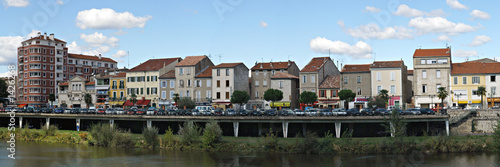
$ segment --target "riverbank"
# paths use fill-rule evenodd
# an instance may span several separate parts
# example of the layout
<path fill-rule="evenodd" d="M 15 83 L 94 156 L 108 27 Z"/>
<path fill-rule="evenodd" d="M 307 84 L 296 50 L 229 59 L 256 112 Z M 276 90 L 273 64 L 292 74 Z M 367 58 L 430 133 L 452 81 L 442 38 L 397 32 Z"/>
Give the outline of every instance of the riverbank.
<path fill-rule="evenodd" d="M 357 155 L 364 154 L 394 154 L 411 153 L 415 151 L 422 152 L 427 154 L 438 153 L 481 152 L 491 152 L 496 151 L 494 136 L 433 136 L 411 137 L 394 138 L 386 137 L 360 138 L 334 138 L 331 134 L 323 138 L 319 138 L 313 135 L 306 135 L 305 137 L 289 138 L 279 138 L 272 134 L 269 134 L 263 137 L 223 137 L 222 141 L 208 147 L 201 142 L 187 144 L 181 141 L 181 136 L 177 135 L 159 135 L 160 141 L 154 149 L 202 151 L 218 151 L 248 153 L 260 152 L 321 154 Z M 16 141 L 26 141 L 56 143 L 63 143 L 93 145 L 95 142 L 91 135 L 86 131 L 78 131 L 57 130 L 51 131 L 36 129 L 16 129 Z M 133 134 L 127 133 L 132 143 L 126 147 L 145 148 L 149 147 L 142 134 Z M 7 128 L 0 128 L 0 138 L 4 139 L 8 139 L 10 134 Z"/>

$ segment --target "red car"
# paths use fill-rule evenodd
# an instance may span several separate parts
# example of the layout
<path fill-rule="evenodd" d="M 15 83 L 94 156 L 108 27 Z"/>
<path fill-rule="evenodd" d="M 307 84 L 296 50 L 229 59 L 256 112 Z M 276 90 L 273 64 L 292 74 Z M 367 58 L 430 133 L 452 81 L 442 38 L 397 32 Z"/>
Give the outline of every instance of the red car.
<path fill-rule="evenodd" d="M 126 114 L 129 115 L 135 115 L 135 111 L 131 109 L 130 109 L 128 110 L 127 110 Z"/>
<path fill-rule="evenodd" d="M 138 115 L 145 115 L 146 113 L 145 109 L 138 109 L 135 114 Z"/>
<path fill-rule="evenodd" d="M 97 112 L 97 114 L 105 114 L 105 109 L 103 108 L 99 108 Z"/>

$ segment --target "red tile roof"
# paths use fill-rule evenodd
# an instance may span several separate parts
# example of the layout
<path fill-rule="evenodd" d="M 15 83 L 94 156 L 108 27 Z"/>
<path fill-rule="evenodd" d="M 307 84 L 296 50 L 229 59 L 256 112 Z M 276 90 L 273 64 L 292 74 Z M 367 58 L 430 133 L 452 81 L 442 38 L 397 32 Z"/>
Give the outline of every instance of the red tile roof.
<path fill-rule="evenodd" d="M 212 70 L 213 66 L 210 66 L 203 71 L 194 77 L 197 78 L 208 78 L 212 77 Z"/>
<path fill-rule="evenodd" d="M 328 60 L 331 60 L 330 57 L 316 57 L 312 59 L 300 72 L 315 72 L 319 71 Z"/>
<path fill-rule="evenodd" d="M 171 78 L 175 78 L 175 70 L 170 70 L 170 71 L 164 74 L 159 77 L 161 79 Z"/>
<path fill-rule="evenodd" d="M 492 59 L 486 58 L 482 58 L 484 59 L 473 60 L 468 62 L 480 62 L 487 63 L 491 63 L 498 62 Z"/>
<path fill-rule="evenodd" d="M 24 42 L 35 39 L 45 40 L 44 37 L 43 33 L 42 35 L 41 35 L 34 37 L 31 38 L 27 40 L 23 41 Z M 54 37 L 54 41 L 62 42 L 66 42 L 65 41 L 55 38 Z M 50 35 L 47 35 L 46 38 L 46 40 L 50 40 Z"/>
<path fill-rule="evenodd" d="M 420 57 L 437 56 L 444 56 L 449 57 L 451 56 L 451 52 L 450 48 L 442 48 L 440 49 L 416 49 L 414 53 L 413 57 Z"/>
<path fill-rule="evenodd" d="M 99 58 L 98 56 L 94 56 L 78 54 L 70 53 L 69 52 L 68 57 L 71 58 L 82 59 L 98 61 L 111 62 L 116 63 L 116 61 L 110 58 L 104 57 Z"/>
<path fill-rule="evenodd" d="M 165 58 L 163 59 L 150 59 L 143 63 L 127 71 L 127 72 L 131 72 L 148 71 L 157 71 L 166 66 L 177 61 L 183 60 L 180 58 Z"/>
<path fill-rule="evenodd" d="M 404 62 L 401 60 L 399 61 L 376 61 L 371 64 L 370 68 L 398 68 L 403 66 Z"/>
<path fill-rule="evenodd" d="M 204 55 L 202 56 L 188 56 L 177 64 L 176 67 L 185 66 L 193 66 L 195 65 L 199 62 L 205 58 L 209 58 L 208 57 Z"/>
<path fill-rule="evenodd" d="M 341 71 L 342 72 L 370 72 L 370 68 L 371 64 L 352 64 L 348 65 L 344 65 L 344 66 Z"/>
<path fill-rule="evenodd" d="M 276 72 L 275 75 L 272 76 L 271 79 L 299 79 L 298 77 L 287 73 L 281 72 Z"/>
<path fill-rule="evenodd" d="M 88 82 L 84 85 L 95 85 L 95 82 L 93 81 L 92 82 Z"/>
<path fill-rule="evenodd" d="M 105 76 L 101 76 L 95 77 L 98 79 L 108 79 L 113 77 L 113 75 L 103 75 Z"/>
<path fill-rule="evenodd" d="M 340 89 L 340 75 L 336 75 L 332 76 L 333 75 L 328 75 L 323 81 L 320 85 L 319 88 L 322 89 Z"/>
<path fill-rule="evenodd" d="M 238 63 L 222 63 L 218 65 L 213 67 L 214 68 L 232 68 L 244 63 L 240 62 Z"/>
<path fill-rule="evenodd" d="M 116 75 L 111 78 L 122 78 L 126 77 L 126 73 L 125 72 L 121 72 Z"/>
<path fill-rule="evenodd" d="M 68 82 L 64 82 L 64 83 L 59 84 L 59 86 L 68 86 L 70 84 Z"/>
<path fill-rule="evenodd" d="M 293 63 L 294 65 L 294 61 L 289 61 L 285 62 L 281 62 L 263 63 L 258 63 L 250 69 L 253 70 L 261 70 L 278 69 L 286 69 L 292 65 Z M 262 64 L 262 69 L 261 67 Z"/>
<path fill-rule="evenodd" d="M 463 63 L 453 63 L 452 66 L 451 74 L 493 74 L 497 73 L 496 74 L 500 73 L 500 62 L 494 63 L 471 62 L 470 62 L 467 62 Z"/>
<path fill-rule="evenodd" d="M 414 71 L 415 70 L 407 70 L 407 75 L 413 75 Z"/>

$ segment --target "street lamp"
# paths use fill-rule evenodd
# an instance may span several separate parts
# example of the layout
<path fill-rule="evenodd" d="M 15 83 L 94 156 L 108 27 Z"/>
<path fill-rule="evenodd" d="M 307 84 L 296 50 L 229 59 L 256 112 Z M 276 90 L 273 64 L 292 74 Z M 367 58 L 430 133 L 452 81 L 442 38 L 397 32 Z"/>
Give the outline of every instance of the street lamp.
<path fill-rule="evenodd" d="M 431 98 L 431 108 L 435 108 L 433 106 L 433 98 L 436 96 L 434 95 L 429 95 L 429 98 Z"/>

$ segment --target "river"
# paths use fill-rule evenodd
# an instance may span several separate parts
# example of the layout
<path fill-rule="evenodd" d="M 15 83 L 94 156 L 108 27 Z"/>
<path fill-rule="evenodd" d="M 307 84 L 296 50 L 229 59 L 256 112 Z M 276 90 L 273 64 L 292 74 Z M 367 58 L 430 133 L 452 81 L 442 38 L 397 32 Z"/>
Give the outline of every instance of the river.
<path fill-rule="evenodd" d="M 301 167 L 306 166 L 377 166 L 476 166 L 483 167 L 500 165 L 500 154 L 487 153 L 451 154 L 446 154 L 428 155 L 417 152 L 405 155 L 376 155 L 346 156 L 324 155 L 284 154 L 263 154 L 259 153 L 241 154 L 221 152 L 214 153 L 202 152 L 170 151 L 162 151 L 158 150 L 154 151 L 146 149 L 115 149 L 73 144 L 60 144 L 25 142 L 17 142 L 15 147 L 16 151 L 15 160 L 8 158 L 9 151 L 5 149 L 8 147 L 7 142 L 0 142 L 0 166 L 5 167 L 16 166 L 20 167 L 35 166 L 105 166 L 128 167 L 151 166 L 191 166 L 195 167 L 208 166 L 297 166 Z"/>

